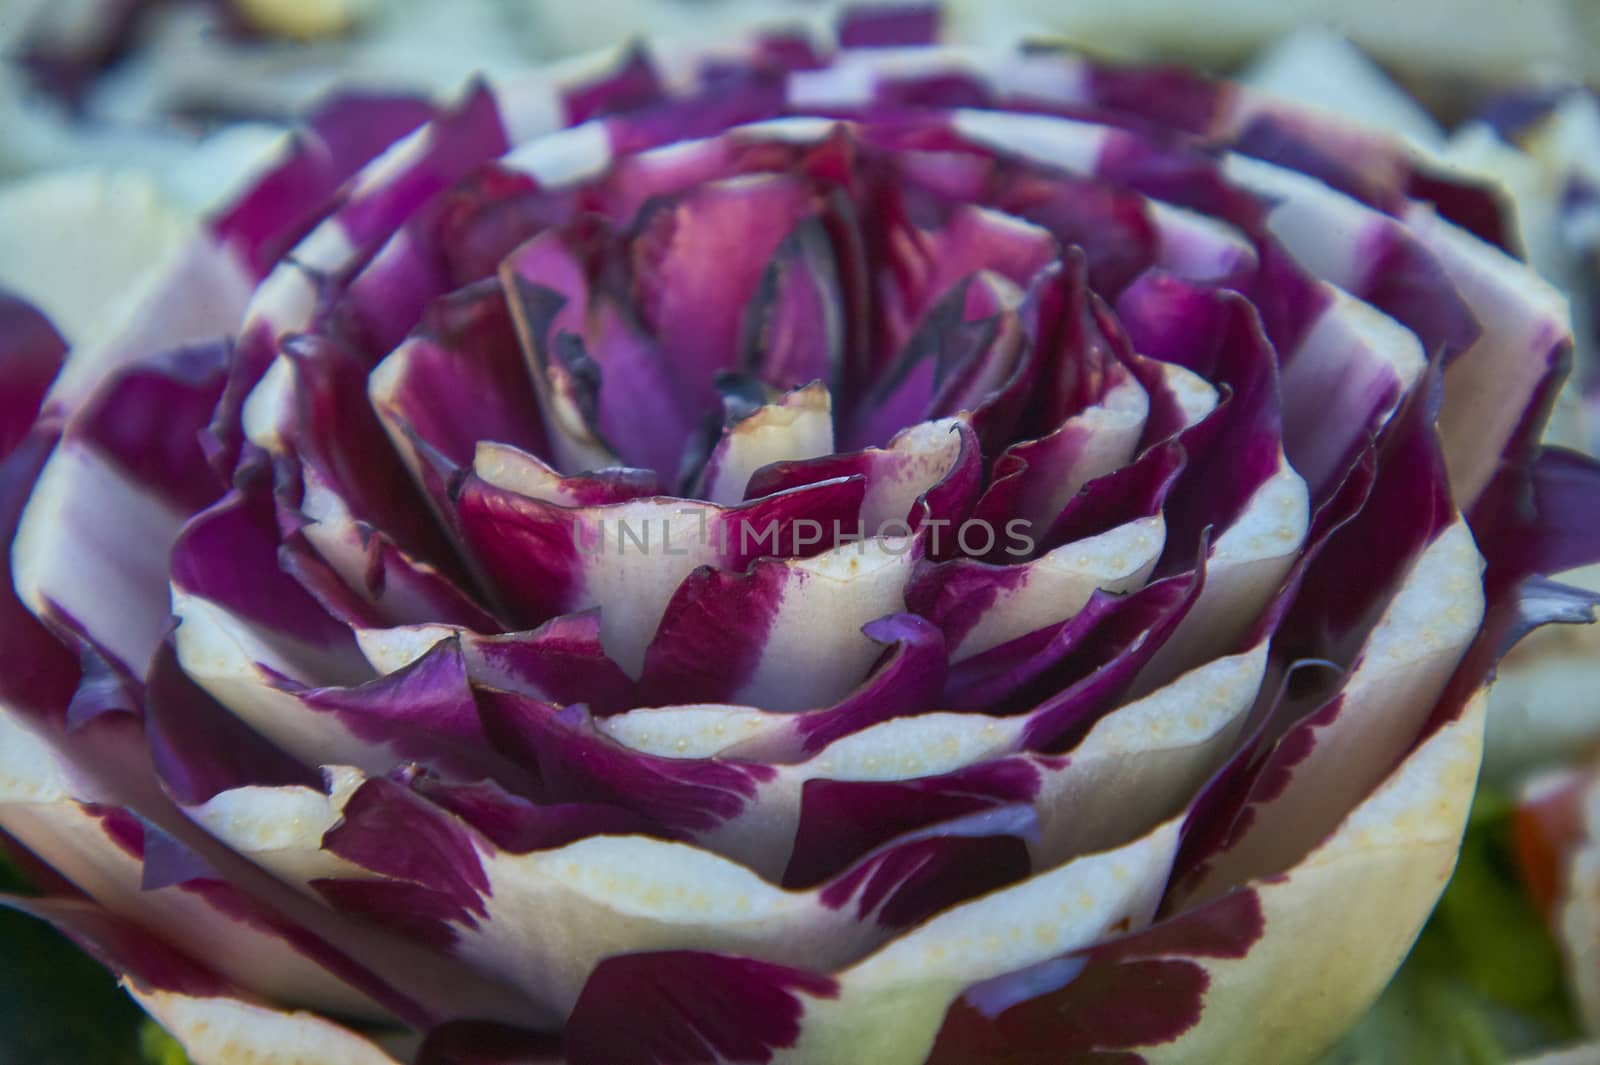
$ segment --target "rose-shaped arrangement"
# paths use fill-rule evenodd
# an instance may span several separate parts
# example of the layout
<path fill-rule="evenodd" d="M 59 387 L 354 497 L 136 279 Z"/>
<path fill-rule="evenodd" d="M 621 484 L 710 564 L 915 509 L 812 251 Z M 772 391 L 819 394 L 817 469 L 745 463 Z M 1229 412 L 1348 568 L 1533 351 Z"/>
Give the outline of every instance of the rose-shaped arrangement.
<path fill-rule="evenodd" d="M 938 49 L 929 10 L 847 12 L 835 34 L 762 32 L 699 51 L 641 49 L 468 92 L 449 107 L 375 96 L 329 99 L 292 147 L 167 264 L 122 328 L 67 346 L 38 308 L 4 303 L 0 481 L 15 594 L 0 599 L 0 824 L 53 892 L 7 903 L 50 920 L 106 961 L 197 1062 L 691 1062 L 1310 1061 L 1363 1012 L 1403 957 L 1453 868 L 1480 757 L 1484 683 L 1500 652 L 1533 625 L 1588 617 L 1589 598 L 1542 577 L 1598 558 L 1595 466 L 1537 442 L 1572 346 L 1565 302 L 1521 262 L 1495 192 L 1434 169 L 1398 140 L 1178 69 L 1114 67 L 1060 52 Z"/>

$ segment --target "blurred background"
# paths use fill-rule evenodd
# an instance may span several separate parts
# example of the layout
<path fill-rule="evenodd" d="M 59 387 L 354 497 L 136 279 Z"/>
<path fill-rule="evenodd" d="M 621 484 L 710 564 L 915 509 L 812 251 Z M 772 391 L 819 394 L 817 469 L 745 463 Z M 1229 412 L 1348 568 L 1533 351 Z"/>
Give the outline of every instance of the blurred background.
<path fill-rule="evenodd" d="M 475 73 L 492 78 L 643 35 L 658 40 L 710 38 L 755 22 L 807 18 L 828 6 L 813 0 L 216 0 L 3 0 L 0 4 L 0 50 L 8 60 L 0 80 L 0 177 L 83 161 L 170 167 L 167 156 L 229 122 L 287 122 L 334 86 L 434 93 L 448 91 Z M 1296 67 L 1316 70 L 1298 90 L 1350 111 L 1373 106 L 1370 87 L 1351 77 L 1354 58 L 1307 65 L 1310 55 L 1329 60 L 1326 36 L 1349 40 L 1434 113 L 1395 116 L 1403 133 L 1436 141 L 1437 121 L 1452 125 L 1471 115 L 1487 94 L 1600 76 L 1600 5 L 1590 0 L 1218 0 L 1201 5 L 1182 0 L 951 0 L 942 5 L 946 39 L 967 44 L 1004 45 L 1026 37 L 1063 40 L 1100 56 L 1173 57 L 1226 73 L 1244 71 L 1278 89 L 1292 87 Z"/>
<path fill-rule="evenodd" d="M 782 0 L 0 0 L 0 285 L 32 295 L 53 288 L 52 272 L 94 265 L 103 292 L 127 290 L 143 263 L 96 257 L 96 231 L 136 210 L 153 246 L 208 209 L 276 152 L 299 118 L 333 89 L 452 97 L 474 75 L 494 79 L 631 40 L 703 42 L 756 22 L 819 17 L 823 4 Z M 1576 371 L 1550 434 L 1560 444 L 1594 449 L 1595 343 L 1600 308 L 1600 0 L 963 0 L 943 4 L 943 35 L 953 43 L 1004 48 L 1023 38 L 1049 40 L 1109 58 L 1178 60 L 1386 128 L 1442 164 L 1476 170 L 1500 179 L 1518 214 L 1527 258 L 1571 295 L 1580 336 Z M 1554 795 L 1600 811 L 1590 759 L 1600 744 L 1600 636 L 1591 630 L 1536 635 L 1507 662 L 1494 698 L 1484 782 L 1456 876 L 1406 967 L 1365 1022 L 1328 1062 L 1489 1065 L 1600 1036 L 1600 902 L 1563 898 L 1566 865 L 1600 854 L 1600 841 L 1582 818 L 1555 834 L 1546 813 Z M 40 924 L 0 910 L 0 1065 L 93 1063 L 179 1065 L 183 1054 L 117 990 L 111 978 Z M 62 213 L 49 189 L 69 181 L 99 183 L 103 211 Z M 17 252 L 44 234 L 73 251 L 48 263 Z M 28 891 L 25 872 L 0 864 L 0 891 Z M 1560 1060 L 1600 1063 L 1599 1049 Z M 1568 575 L 1600 590 L 1600 573 Z"/>

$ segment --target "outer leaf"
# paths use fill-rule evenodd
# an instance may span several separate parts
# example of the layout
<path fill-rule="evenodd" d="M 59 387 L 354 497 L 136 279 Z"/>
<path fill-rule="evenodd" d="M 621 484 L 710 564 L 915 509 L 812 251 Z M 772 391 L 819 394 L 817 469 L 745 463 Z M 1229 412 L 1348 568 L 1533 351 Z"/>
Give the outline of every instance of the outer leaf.
<path fill-rule="evenodd" d="M 950 1013 L 931 1061 L 938 1065 L 975 1060 L 1098 1062 L 1109 1061 L 1191 1062 L 1231 1058 L 1288 1065 L 1313 1061 L 1369 1006 L 1409 948 L 1455 864 L 1480 758 L 1484 701 L 1481 692 L 1449 723 L 1420 745 L 1384 783 L 1349 814 L 1329 838 L 1286 874 L 1259 881 L 1130 937 L 971 990 Z M 1325 964 L 1304 964 L 1312 953 Z"/>

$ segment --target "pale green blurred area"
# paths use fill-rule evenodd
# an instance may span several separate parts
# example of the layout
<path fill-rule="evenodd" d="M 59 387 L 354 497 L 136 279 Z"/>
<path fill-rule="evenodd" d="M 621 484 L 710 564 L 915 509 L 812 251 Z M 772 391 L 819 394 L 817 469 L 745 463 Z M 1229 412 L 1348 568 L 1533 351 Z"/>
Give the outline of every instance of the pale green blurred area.
<path fill-rule="evenodd" d="M 1253 56 L 1261 47 L 1293 31 L 1315 26 L 1336 31 L 1382 62 L 1415 79 L 1468 79 L 1481 83 L 1512 84 L 1547 71 L 1580 78 L 1600 77 L 1600 7 L 1591 0 L 1212 0 L 1198 6 L 1185 0 L 954 0 L 959 34 L 969 39 L 999 41 L 1017 33 L 1048 30 L 1101 54 L 1133 58 L 1167 54 L 1214 66 L 1238 65 Z"/>
<path fill-rule="evenodd" d="M 707 41 L 769 18 L 815 19 L 824 5 L 787 0 L 239 0 L 241 13 L 270 36 L 244 43 L 225 39 L 198 4 L 172 4 L 141 30 L 141 48 L 100 82 L 79 119 L 28 91 L 20 71 L 0 65 L 0 182 L 46 171 L 94 167 L 145 173 L 179 211 L 200 211 L 223 182 L 236 181 L 281 144 L 282 124 L 335 86 L 450 94 L 475 73 L 500 76 L 637 37 Z M 1572 79 L 1600 82 L 1600 0 L 1207 0 L 951 0 L 947 28 L 954 40 L 997 45 L 1025 36 L 1062 40 L 1102 56 L 1182 58 L 1220 72 L 1242 69 L 1282 35 L 1310 28 L 1348 37 L 1436 110 L 1455 118 L 1489 90 Z M 1456 876 L 1406 966 L 1371 1013 L 1323 1065 L 1495 1065 L 1579 1038 L 1563 993 L 1557 949 L 1519 890 L 1506 848 L 1506 798 L 1498 793 L 1481 797 Z M 183 1052 L 131 1004 L 100 969 L 32 920 L 5 912 L 0 920 L 0 1063 L 183 1064 Z M 1558 737 L 1512 759 L 1492 733 L 1489 759 L 1503 782 L 1552 749 L 1590 742 L 1600 731 L 1596 641 L 1563 637 L 1575 650 L 1559 662 L 1535 663 L 1514 691 L 1531 706 L 1560 705 L 1557 733 L 1532 731 L 1515 718 L 1506 744 Z M 1442 146 L 1444 136 L 1428 114 L 1344 69 L 1329 101 L 1357 117 L 1386 123 L 1416 144 Z M 14 54 L 29 34 L 80 32 L 104 0 L 0 0 L 0 54 Z M 1328 94 L 1314 79 L 1284 78 L 1280 69 L 1274 89 Z M 1571 677 L 1554 697 L 1542 683 L 1568 667 Z"/>

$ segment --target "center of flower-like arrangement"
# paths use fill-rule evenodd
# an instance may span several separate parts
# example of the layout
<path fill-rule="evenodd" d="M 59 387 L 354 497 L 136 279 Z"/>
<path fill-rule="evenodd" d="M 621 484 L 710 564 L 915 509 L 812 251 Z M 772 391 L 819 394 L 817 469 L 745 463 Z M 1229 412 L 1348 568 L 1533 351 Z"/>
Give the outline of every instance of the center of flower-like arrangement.
<path fill-rule="evenodd" d="M 507 247 L 495 278 L 452 294 L 372 375 L 375 406 L 415 472 L 450 466 L 448 491 L 434 501 L 467 549 L 484 607 L 521 626 L 596 608 L 602 648 L 633 681 L 641 704 L 730 702 L 781 710 L 824 709 L 864 682 L 883 653 L 884 633 L 930 627 L 953 654 L 955 680 L 931 708 L 1025 710 L 1031 693 L 1061 688 L 1062 668 L 1093 669 L 1093 657 L 1065 664 L 1061 628 L 1099 593 L 1096 614 L 1162 572 L 1200 593 L 1196 557 L 1203 529 L 1240 560 L 1279 559 L 1278 579 L 1298 552 L 1307 524 L 1307 490 L 1280 450 L 1275 357 L 1259 317 L 1242 297 L 1261 272 L 1254 245 L 1236 228 L 995 146 L 955 124 L 910 116 L 892 122 L 784 120 L 631 156 L 560 195 L 575 217 L 518 245 L 481 223 L 474 237 Z M 1297 439 L 1327 465 L 1349 460 L 1360 429 L 1305 426 Z M 1178 663 L 1187 665 L 1239 636 L 1250 615 L 1242 611 Z M 1212 436 L 1219 469 L 1209 475 L 1180 438 Z"/>

